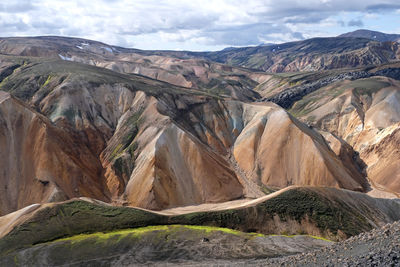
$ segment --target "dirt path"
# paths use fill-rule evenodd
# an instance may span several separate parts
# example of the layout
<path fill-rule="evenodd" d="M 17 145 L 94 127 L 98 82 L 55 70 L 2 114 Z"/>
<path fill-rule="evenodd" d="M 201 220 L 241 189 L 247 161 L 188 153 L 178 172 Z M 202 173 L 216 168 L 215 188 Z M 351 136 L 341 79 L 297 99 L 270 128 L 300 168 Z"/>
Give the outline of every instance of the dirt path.
<path fill-rule="evenodd" d="M 181 207 L 163 210 L 157 213 L 168 215 L 178 215 L 190 213 L 194 212 L 213 211 L 219 211 L 229 209 L 233 209 L 249 207 L 265 201 L 272 198 L 277 196 L 282 193 L 293 188 L 295 188 L 298 186 L 290 186 L 270 194 L 254 199 L 243 199 L 231 201 L 220 203 L 211 203 L 189 206 Z"/>

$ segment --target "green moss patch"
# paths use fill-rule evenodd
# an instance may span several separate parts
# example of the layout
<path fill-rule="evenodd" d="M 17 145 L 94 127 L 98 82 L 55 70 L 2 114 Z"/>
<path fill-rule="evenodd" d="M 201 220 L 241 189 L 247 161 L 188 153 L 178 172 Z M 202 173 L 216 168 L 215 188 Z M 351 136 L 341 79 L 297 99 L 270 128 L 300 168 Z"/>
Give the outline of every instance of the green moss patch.
<path fill-rule="evenodd" d="M 173 234 L 179 232 L 185 231 L 189 231 L 193 232 L 192 235 L 206 236 L 214 232 L 220 232 L 224 234 L 228 234 L 245 237 L 251 238 L 258 237 L 265 237 L 265 235 L 257 233 L 246 233 L 226 228 L 206 226 L 180 225 L 159 225 L 153 226 L 142 227 L 131 229 L 125 229 L 116 231 L 108 232 L 98 232 L 90 234 L 82 234 L 64 238 L 58 239 L 50 242 L 58 242 L 71 241 L 69 242 L 74 243 L 90 238 L 95 238 L 98 240 L 102 240 L 111 239 L 117 237 L 120 239 L 128 235 L 138 238 L 151 232 L 155 232 L 159 231 L 164 232 L 167 234 Z"/>

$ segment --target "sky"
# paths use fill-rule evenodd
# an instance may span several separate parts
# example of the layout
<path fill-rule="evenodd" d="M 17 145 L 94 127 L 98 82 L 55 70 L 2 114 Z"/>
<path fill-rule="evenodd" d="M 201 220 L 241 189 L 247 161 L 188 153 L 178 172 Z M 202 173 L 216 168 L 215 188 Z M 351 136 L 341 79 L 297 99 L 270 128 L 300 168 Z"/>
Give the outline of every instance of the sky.
<path fill-rule="evenodd" d="M 226 47 L 251 46 L 267 43 L 280 43 L 316 37 L 334 36 L 361 28 L 380 31 L 387 33 L 400 33 L 400 1 L 350 0 L 278 0 L 201 0 L 99 0 L 82 1 L 74 0 L 18 0 L 4 1 L 0 5 L 0 36 L 35 36 L 50 35 L 80 37 L 104 42 L 108 44 L 140 49 L 210 51 L 222 49 Z"/>

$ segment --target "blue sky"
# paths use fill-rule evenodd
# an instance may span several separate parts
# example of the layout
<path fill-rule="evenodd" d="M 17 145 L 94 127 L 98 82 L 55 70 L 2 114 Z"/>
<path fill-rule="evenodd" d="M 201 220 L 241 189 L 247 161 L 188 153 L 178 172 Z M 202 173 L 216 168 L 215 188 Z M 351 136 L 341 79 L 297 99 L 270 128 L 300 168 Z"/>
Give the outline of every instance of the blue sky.
<path fill-rule="evenodd" d="M 59 0 L 15 0 L 0 4 L 0 36 L 27 36 L 50 35 L 71 36 L 92 39 L 115 45 L 145 49 L 202 50 L 217 50 L 230 46 L 249 46 L 264 43 L 278 43 L 320 36 L 332 36 L 362 28 L 391 33 L 400 33 L 400 5 L 399 1 L 351 0 L 305 0 L 301 1 L 287 0 L 248 0 L 244 1 L 234 0 L 115 0 L 68 1 Z"/>

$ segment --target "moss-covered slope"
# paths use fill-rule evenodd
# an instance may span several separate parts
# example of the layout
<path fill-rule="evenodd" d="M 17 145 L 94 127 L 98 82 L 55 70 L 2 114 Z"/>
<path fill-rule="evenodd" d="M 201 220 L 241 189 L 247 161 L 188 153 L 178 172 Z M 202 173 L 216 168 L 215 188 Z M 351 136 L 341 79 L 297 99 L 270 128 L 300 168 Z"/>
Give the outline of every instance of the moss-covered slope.
<path fill-rule="evenodd" d="M 105 206 L 80 200 L 45 206 L 36 210 L 30 217 L 19 224 L 0 240 L 0 253 L 4 254 L 13 250 L 83 233 L 108 232 L 123 229 L 155 225 L 164 225 L 175 224 L 213 226 L 222 227 L 248 232 L 256 232 L 266 234 L 308 234 L 322 236 L 332 239 L 342 239 L 368 230 L 378 225 L 400 219 L 400 204 L 394 200 L 376 199 L 366 196 L 365 194 L 330 188 L 313 188 L 295 188 L 284 191 L 278 195 L 253 206 L 229 210 L 193 213 L 176 216 L 169 216 L 158 214 L 148 211 L 125 207 L 117 207 Z"/>
<path fill-rule="evenodd" d="M 223 228 L 199 226 L 171 225 L 153 226 L 102 233 L 84 234 L 36 245 L 29 248 L 12 253 L 0 259 L 0 265 L 31 265 L 48 265 L 53 266 L 66 264 L 75 266 L 100 265 L 114 265 L 114 266 L 143 263 L 149 264 L 160 262 L 169 262 L 180 263 L 190 261 L 199 261 L 221 259 L 231 260 L 237 259 L 273 257 L 301 252 L 332 244 L 328 241 L 308 236 L 267 236 L 260 234 L 250 234 Z"/>

